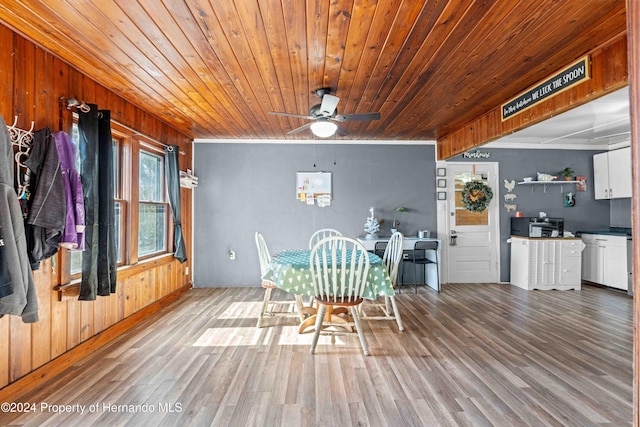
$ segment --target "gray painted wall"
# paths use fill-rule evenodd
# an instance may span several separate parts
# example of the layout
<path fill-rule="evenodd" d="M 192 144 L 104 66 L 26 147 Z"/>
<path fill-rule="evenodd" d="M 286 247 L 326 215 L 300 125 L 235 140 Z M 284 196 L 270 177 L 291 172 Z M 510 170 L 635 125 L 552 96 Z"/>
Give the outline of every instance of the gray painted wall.
<path fill-rule="evenodd" d="M 632 208 L 631 201 L 633 200 L 630 198 L 625 198 L 623 199 L 614 199 L 610 201 L 611 210 L 610 219 L 610 223 L 612 227 L 624 227 L 631 228 Z"/>
<path fill-rule="evenodd" d="M 254 237 L 256 230 L 263 233 L 272 253 L 289 248 L 306 248 L 312 231 L 326 227 L 337 228 L 350 237 L 362 235 L 369 207 L 374 205 L 377 219 L 386 219 L 380 232 L 388 234 L 395 207 L 406 206 L 411 211 L 402 213 L 400 229 L 405 235 L 414 235 L 420 229 L 436 230 L 435 175 L 435 147 L 412 145 L 246 144 L 213 144 L 197 143 L 194 149 L 194 172 L 199 178 L 199 186 L 194 191 L 194 287 L 257 286 L 259 273 Z M 520 181 L 525 176 L 535 177 L 537 172 L 555 173 L 570 165 L 578 175 L 587 175 L 587 192 L 576 192 L 574 207 L 565 207 L 563 195 L 558 186 L 548 186 L 546 194 L 542 186 L 515 186 L 516 203 L 525 216 L 535 216 L 542 210 L 552 217 L 565 217 L 565 228 L 570 231 L 590 230 L 631 225 L 630 199 L 606 201 L 593 199 L 593 171 L 592 156 L 598 151 L 549 150 L 480 149 L 491 154 L 487 161 L 499 163 L 499 187 L 494 193 L 500 202 L 501 262 L 500 281 L 509 282 L 510 247 L 508 243 L 511 215 L 504 208 L 504 179 Z M 333 173 L 333 205 L 325 208 L 303 204 L 295 199 L 295 175 L 296 171 L 325 171 Z M 228 249 L 235 250 L 236 260 L 229 260 Z M 458 156 L 450 161 L 471 161 Z M 565 191 L 574 191 L 573 185 L 567 185 Z"/>
<path fill-rule="evenodd" d="M 194 172 L 199 179 L 199 185 L 194 191 L 194 287 L 258 286 L 259 267 L 253 233 L 261 231 L 272 253 L 291 248 L 307 248 L 310 235 L 317 229 L 328 227 L 337 229 L 347 236 L 356 237 L 364 233 L 363 228 L 371 206 L 375 207 L 377 219 L 386 219 L 380 231 L 388 233 L 395 208 L 404 205 L 410 211 L 401 213 L 399 230 L 408 235 L 415 235 L 419 229 L 436 230 L 435 178 L 435 147 L 424 145 L 368 145 L 290 144 L 215 144 L 197 143 L 194 148 Z M 296 171 L 324 171 L 333 173 L 333 198 L 331 207 L 309 206 L 295 199 L 295 175 Z M 230 248 L 236 252 L 236 260 L 230 260 L 228 254 Z"/>
<path fill-rule="evenodd" d="M 490 153 L 490 158 L 485 160 L 465 159 L 460 155 L 449 160 L 454 161 L 470 161 L 474 162 L 489 161 L 499 163 L 499 193 L 494 192 L 500 201 L 501 265 L 500 280 L 506 282 L 510 281 L 510 248 L 507 242 L 510 235 L 510 218 L 515 215 L 504 208 L 504 195 L 509 193 L 504 186 L 504 180 L 520 182 L 525 177 L 531 177 L 535 180 L 538 172 L 547 173 L 554 175 L 566 167 L 574 168 L 575 175 L 587 176 L 587 191 L 576 191 L 573 184 L 563 186 L 564 191 L 575 191 L 575 203 L 575 207 L 564 207 L 564 196 L 559 186 L 548 185 L 545 193 L 543 186 L 517 185 L 513 191 L 518 197 L 513 203 L 517 204 L 517 210 L 522 211 L 524 216 L 538 216 L 540 211 L 546 212 L 548 217 L 560 217 L 565 219 L 565 230 L 574 232 L 579 231 L 609 228 L 611 223 L 610 214 L 610 202 L 606 200 L 595 200 L 593 189 L 593 155 L 602 151 L 518 149 L 481 149 L 480 151 Z"/>

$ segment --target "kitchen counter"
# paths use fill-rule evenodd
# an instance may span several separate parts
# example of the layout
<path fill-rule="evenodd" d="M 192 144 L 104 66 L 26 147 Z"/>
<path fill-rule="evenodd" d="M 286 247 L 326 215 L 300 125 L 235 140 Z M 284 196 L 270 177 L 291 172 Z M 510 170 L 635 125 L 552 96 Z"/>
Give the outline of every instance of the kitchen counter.
<path fill-rule="evenodd" d="M 513 236 L 511 247 L 511 256 L 510 265 L 511 269 L 510 283 L 518 287 L 529 290 L 571 290 L 581 290 L 582 252 L 586 245 L 578 238 L 526 238 Z"/>
<path fill-rule="evenodd" d="M 581 237 L 586 246 L 583 252 L 583 265 L 582 280 L 613 288 L 623 290 L 627 292 L 629 288 L 630 274 L 633 266 L 629 264 L 628 259 L 633 251 L 631 237 L 621 231 L 617 231 L 605 230 L 595 232 L 583 233 Z"/>
<path fill-rule="evenodd" d="M 572 237 L 531 237 L 521 236 L 511 235 L 512 240 L 513 239 L 517 239 L 536 240 L 580 240 L 582 239 L 578 236 Z"/>
<path fill-rule="evenodd" d="M 583 234 L 595 234 L 604 235 L 621 236 L 625 236 L 630 240 L 632 237 L 632 233 L 631 228 L 621 227 L 610 227 L 609 229 L 589 230 L 584 230 L 576 232 L 576 236 L 580 236 Z"/>

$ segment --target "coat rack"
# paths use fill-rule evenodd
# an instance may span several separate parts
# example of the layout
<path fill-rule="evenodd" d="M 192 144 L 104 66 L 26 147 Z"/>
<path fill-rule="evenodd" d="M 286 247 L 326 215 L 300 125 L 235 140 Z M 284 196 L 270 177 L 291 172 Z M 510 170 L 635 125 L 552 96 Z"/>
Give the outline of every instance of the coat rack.
<path fill-rule="evenodd" d="M 30 176 L 30 170 L 25 166 L 24 161 L 28 159 L 33 139 L 34 120 L 31 122 L 31 126 L 29 130 L 21 129 L 17 127 L 18 116 L 14 116 L 14 121 L 12 125 L 7 127 L 12 144 L 17 147 L 14 159 L 18 166 L 16 169 L 16 181 L 18 196 L 20 198 L 26 197 L 26 193 L 28 188 Z"/>

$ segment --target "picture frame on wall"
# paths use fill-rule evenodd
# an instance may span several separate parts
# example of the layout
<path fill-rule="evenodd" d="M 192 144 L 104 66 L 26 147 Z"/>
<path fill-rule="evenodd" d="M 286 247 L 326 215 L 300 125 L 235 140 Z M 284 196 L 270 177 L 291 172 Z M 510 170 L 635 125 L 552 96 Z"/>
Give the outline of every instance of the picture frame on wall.
<path fill-rule="evenodd" d="M 571 207 L 575 206 L 575 193 L 570 191 L 564 193 L 564 206 L 567 207 Z"/>
<path fill-rule="evenodd" d="M 296 198 L 301 201 L 311 205 L 314 204 L 314 200 L 322 196 L 326 200 L 332 198 L 332 172 L 296 172 Z"/>
<path fill-rule="evenodd" d="M 437 187 L 440 188 L 446 188 L 447 186 L 447 184 L 446 179 L 442 178 L 441 178 L 437 180 Z"/>
<path fill-rule="evenodd" d="M 446 192 L 444 191 L 438 191 L 437 194 L 437 200 L 446 200 Z"/>
<path fill-rule="evenodd" d="M 446 168 L 437 168 L 437 176 L 441 177 L 446 176 Z"/>

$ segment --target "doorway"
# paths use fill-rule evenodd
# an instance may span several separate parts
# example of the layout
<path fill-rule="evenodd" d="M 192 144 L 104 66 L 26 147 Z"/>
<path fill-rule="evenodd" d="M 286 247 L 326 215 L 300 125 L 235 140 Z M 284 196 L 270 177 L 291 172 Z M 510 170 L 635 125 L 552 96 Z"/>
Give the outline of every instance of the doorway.
<path fill-rule="evenodd" d="M 452 163 L 447 162 L 447 194 L 446 211 L 447 225 L 446 234 L 447 238 L 442 240 L 446 247 L 447 283 L 499 283 L 499 276 L 500 231 L 499 226 L 499 190 L 497 185 L 498 163 L 494 162 L 472 163 L 468 162 Z M 485 182 L 495 193 L 487 208 L 481 212 L 472 212 L 466 209 L 462 200 L 462 191 L 466 183 L 474 180 Z"/>

